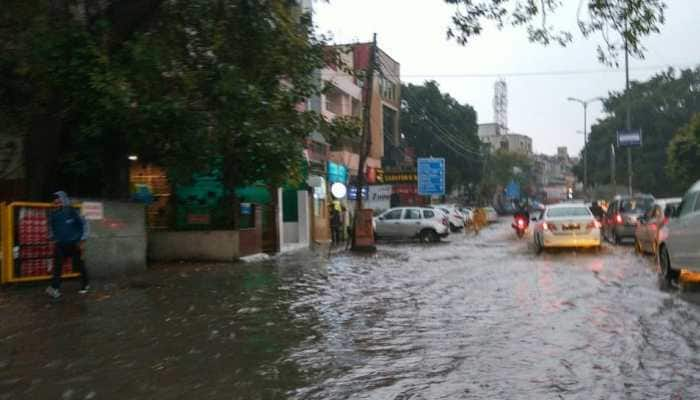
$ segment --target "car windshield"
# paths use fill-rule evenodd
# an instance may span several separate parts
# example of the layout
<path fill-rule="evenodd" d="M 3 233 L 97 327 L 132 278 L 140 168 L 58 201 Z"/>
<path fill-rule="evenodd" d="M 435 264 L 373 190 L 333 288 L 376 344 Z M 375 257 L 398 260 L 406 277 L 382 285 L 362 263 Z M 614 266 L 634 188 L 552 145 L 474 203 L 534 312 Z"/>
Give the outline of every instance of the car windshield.
<path fill-rule="evenodd" d="M 654 202 L 651 198 L 636 198 L 622 201 L 621 206 L 621 211 L 628 213 L 644 213 L 648 211 L 652 206 Z"/>
<path fill-rule="evenodd" d="M 583 217 L 592 216 L 588 208 L 582 207 L 560 207 L 550 209 L 547 213 L 547 217 L 553 218 L 572 217 Z"/>

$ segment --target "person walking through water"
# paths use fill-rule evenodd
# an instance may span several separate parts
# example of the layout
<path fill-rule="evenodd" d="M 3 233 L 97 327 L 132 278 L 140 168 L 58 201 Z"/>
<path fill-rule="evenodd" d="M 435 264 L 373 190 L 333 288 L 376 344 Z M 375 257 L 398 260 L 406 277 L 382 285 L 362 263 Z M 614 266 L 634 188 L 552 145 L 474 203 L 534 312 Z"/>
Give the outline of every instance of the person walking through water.
<path fill-rule="evenodd" d="M 49 216 L 49 230 L 50 238 L 55 242 L 53 271 L 51 286 L 46 291 L 48 295 L 55 299 L 61 298 L 61 277 L 64 260 L 69 256 L 72 260 L 73 269 L 81 274 L 81 288 L 78 293 L 85 294 L 89 289 L 89 276 L 82 255 L 85 241 L 89 233 L 89 227 L 86 221 L 76 208 L 72 207 L 70 199 L 64 191 L 54 192 L 55 197 L 54 204 L 56 208 Z"/>
<path fill-rule="evenodd" d="M 340 213 L 337 208 L 333 206 L 331 210 L 331 216 L 330 221 L 332 237 L 332 242 L 335 246 L 341 242 L 341 231 L 342 221 Z"/>

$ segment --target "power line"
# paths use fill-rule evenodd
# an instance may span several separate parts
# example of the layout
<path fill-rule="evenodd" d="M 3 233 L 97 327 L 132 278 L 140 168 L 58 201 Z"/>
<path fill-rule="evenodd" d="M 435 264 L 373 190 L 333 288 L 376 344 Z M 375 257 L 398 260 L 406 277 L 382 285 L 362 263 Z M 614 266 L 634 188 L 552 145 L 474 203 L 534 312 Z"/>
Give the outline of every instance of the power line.
<path fill-rule="evenodd" d="M 462 141 L 457 134 L 453 133 L 448 133 L 447 130 L 434 121 L 425 113 L 422 115 L 436 128 L 444 133 L 446 137 L 450 138 L 454 143 L 464 151 L 475 155 L 479 157 L 483 157 L 480 150 L 476 150 L 464 143 Z M 393 74 L 388 71 L 389 69 L 387 65 L 380 60 L 379 60 L 382 67 L 387 70 L 386 74 L 381 68 L 379 72 L 384 77 L 388 75 L 400 81 L 400 78 Z M 405 93 L 406 95 L 411 97 L 415 101 L 419 100 L 416 96 Z M 424 107 L 427 111 L 427 103 L 424 101 L 419 101 Z"/>
<path fill-rule="evenodd" d="M 539 71 L 529 71 L 519 72 L 513 71 L 509 72 L 487 73 L 456 73 L 452 74 L 434 73 L 412 74 L 405 74 L 401 76 L 404 78 L 444 79 L 457 78 L 488 78 L 511 77 L 535 77 L 558 76 L 568 76 L 615 73 L 623 72 L 623 68 L 601 68 L 597 69 L 581 69 L 561 70 Z M 677 69 L 697 67 L 700 62 L 690 62 L 685 64 L 663 64 L 630 68 L 631 71 L 648 71 L 672 68 Z M 346 73 L 334 73 L 333 75 L 341 76 L 349 74 Z M 388 74 L 395 77 L 394 74 Z"/>

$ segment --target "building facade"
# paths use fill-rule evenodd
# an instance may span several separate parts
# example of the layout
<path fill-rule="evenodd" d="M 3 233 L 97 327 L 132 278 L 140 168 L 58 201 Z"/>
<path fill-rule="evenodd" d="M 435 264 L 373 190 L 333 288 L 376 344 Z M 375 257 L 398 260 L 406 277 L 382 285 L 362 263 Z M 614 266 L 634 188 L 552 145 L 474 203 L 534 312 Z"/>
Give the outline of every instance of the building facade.
<path fill-rule="evenodd" d="M 532 139 L 528 136 L 515 133 L 505 133 L 507 134 L 487 135 L 481 137 L 482 142 L 488 144 L 492 152 L 499 151 L 499 150 L 529 156 L 533 155 L 532 144 Z"/>

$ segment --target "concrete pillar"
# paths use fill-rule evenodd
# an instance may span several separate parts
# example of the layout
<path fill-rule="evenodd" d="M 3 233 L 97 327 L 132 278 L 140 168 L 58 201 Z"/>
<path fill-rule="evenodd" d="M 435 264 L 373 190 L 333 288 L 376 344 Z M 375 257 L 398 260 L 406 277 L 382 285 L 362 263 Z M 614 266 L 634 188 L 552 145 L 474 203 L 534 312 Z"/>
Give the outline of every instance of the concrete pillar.
<path fill-rule="evenodd" d="M 277 198 L 276 221 L 278 236 L 278 244 L 279 242 L 278 250 L 282 248 L 285 242 L 284 235 L 283 205 L 283 192 L 282 188 L 276 188 L 276 194 Z"/>
<path fill-rule="evenodd" d="M 311 224 L 310 211 L 310 205 L 308 192 L 304 191 L 297 191 L 298 209 L 299 243 L 307 245 L 310 243 L 310 228 Z"/>

